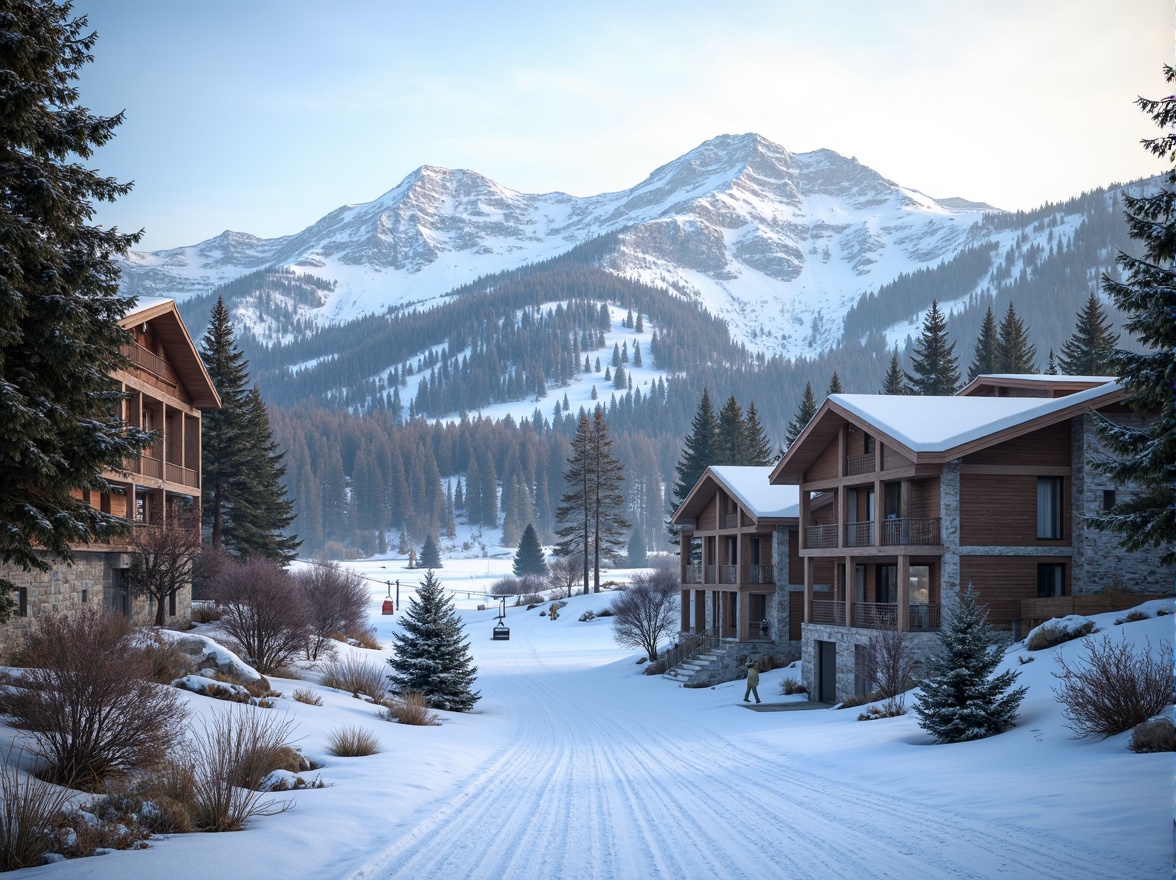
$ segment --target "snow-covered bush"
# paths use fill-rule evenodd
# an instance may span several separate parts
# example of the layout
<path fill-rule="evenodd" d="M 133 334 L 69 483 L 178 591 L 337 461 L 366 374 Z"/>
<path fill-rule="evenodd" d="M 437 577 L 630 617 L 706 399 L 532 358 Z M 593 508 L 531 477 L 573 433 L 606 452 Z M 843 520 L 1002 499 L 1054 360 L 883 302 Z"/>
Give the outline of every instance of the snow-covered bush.
<path fill-rule="evenodd" d="M 1124 732 L 1158 714 L 1171 701 L 1174 685 L 1171 644 L 1162 642 L 1160 659 L 1152 655 L 1150 640 L 1142 651 L 1136 652 L 1129 643 L 1104 636 L 1097 640 L 1089 640 L 1084 646 L 1082 657 L 1077 661 L 1068 661 L 1060 654 L 1057 659 L 1060 670 L 1052 673 L 1059 683 L 1053 690 L 1062 705 L 1067 724 L 1079 738 L 1090 736 L 1107 737 Z"/>
<path fill-rule="evenodd" d="M 1095 629 L 1095 622 L 1078 615 L 1069 615 L 1064 617 L 1052 619 L 1030 630 L 1025 639 L 1026 648 L 1030 651 L 1044 650 L 1074 639 L 1091 634 Z"/>

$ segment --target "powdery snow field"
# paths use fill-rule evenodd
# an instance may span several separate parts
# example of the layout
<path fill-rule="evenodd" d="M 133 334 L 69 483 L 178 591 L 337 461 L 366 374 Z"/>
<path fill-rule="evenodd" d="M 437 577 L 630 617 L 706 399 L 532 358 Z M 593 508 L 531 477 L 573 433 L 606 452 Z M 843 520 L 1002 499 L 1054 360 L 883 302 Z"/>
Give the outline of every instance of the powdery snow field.
<path fill-rule="evenodd" d="M 408 727 L 378 720 L 371 705 L 311 681 L 271 680 L 284 695 L 277 709 L 296 720 L 298 745 L 318 764 L 327 788 L 295 792 L 289 812 L 253 820 L 241 833 L 180 835 L 154 841 L 147 851 L 118 852 L 17 872 L 15 876 L 122 878 L 471 878 L 537 880 L 556 878 L 1059 878 L 1159 878 L 1172 872 L 1172 756 L 1129 752 L 1125 734 L 1104 741 L 1072 739 L 1051 690 L 1057 655 L 1079 657 L 1083 640 L 1032 654 L 1034 662 L 1021 666 L 1022 645 L 1005 656 L 1029 688 L 1016 729 L 994 738 L 955 745 L 934 745 L 913 716 L 858 723 L 858 709 L 758 712 L 744 708 L 742 681 L 694 691 L 641 673 L 635 650 L 616 647 L 608 617 L 580 623 L 579 614 L 608 606 L 610 594 L 573 597 L 557 621 L 508 605 L 509 641 L 491 641 L 495 610 L 477 611 L 478 594 L 456 600 L 479 670 L 480 700 L 471 714 L 441 713 L 441 727 Z M 509 571 L 510 559 L 447 560 L 439 574 L 446 587 L 477 591 Z M 1102 633 L 1159 650 L 1173 639 L 1172 615 L 1114 627 L 1115 614 L 1094 616 Z M 375 756 L 342 759 L 330 755 L 323 744 L 332 729 L 357 723 L 379 734 L 384 750 Z M 353 566 L 378 581 L 400 578 L 402 602 L 421 575 L 388 558 Z M 386 587 L 373 583 L 372 616 L 384 646 L 400 618 L 379 614 Z M 779 695 L 780 680 L 796 669 L 764 672 L 759 691 L 766 704 L 795 701 Z M 324 697 L 324 707 L 306 705 L 288 698 L 295 687 L 311 687 Z M 224 711 L 227 704 L 185 693 L 195 714 Z M 381 663 L 390 653 L 348 649 Z"/>

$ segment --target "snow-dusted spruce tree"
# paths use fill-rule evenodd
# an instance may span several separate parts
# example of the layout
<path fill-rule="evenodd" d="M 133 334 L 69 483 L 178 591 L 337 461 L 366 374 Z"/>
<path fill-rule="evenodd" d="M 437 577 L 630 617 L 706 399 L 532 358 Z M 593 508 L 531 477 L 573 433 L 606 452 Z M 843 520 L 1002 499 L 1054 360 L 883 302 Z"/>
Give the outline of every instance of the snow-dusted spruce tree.
<path fill-rule="evenodd" d="M 432 708 L 453 711 L 469 711 L 481 695 L 472 689 L 477 671 L 472 660 L 461 622 L 457 618 L 451 598 L 445 595 L 434 573 L 429 569 L 407 608 L 402 632 L 393 635 L 395 654 L 387 661 L 394 671 L 388 676 L 392 692 L 402 695 L 409 692 L 420 693 Z"/>
<path fill-rule="evenodd" d="M 1129 551 L 1155 546 L 1163 551 L 1162 564 L 1171 566 L 1176 559 L 1176 512 L 1173 508 L 1172 478 L 1176 465 L 1176 400 L 1171 390 L 1176 382 L 1176 212 L 1176 132 L 1176 96 L 1155 100 L 1140 98 L 1136 102 L 1166 134 L 1143 142 L 1147 150 L 1167 161 L 1169 169 L 1158 188 L 1139 196 L 1123 195 L 1129 231 L 1143 253 L 1137 257 L 1120 251 L 1117 261 L 1124 277 L 1119 280 L 1103 275 L 1102 286 L 1126 317 L 1124 328 L 1143 350 L 1116 349 L 1109 365 L 1130 394 L 1124 403 L 1144 420 L 1140 424 L 1120 423 L 1098 416 L 1099 436 L 1114 457 L 1093 464 L 1118 485 L 1132 487 L 1110 511 L 1089 517 L 1098 526 L 1118 533 L 1122 547 Z M 1176 69 L 1164 66 L 1167 83 L 1176 82 Z"/>
<path fill-rule="evenodd" d="M 443 568 L 439 549 L 436 541 L 432 535 L 428 535 L 421 550 L 420 561 L 420 566 L 430 570 Z"/>
<path fill-rule="evenodd" d="M 1003 732 L 1014 725 L 1018 708 L 1028 688 L 1021 687 L 1010 690 L 1018 676 L 1017 672 L 1010 670 L 989 678 L 1001 661 L 1001 652 L 993 649 L 997 636 L 987 624 L 987 611 L 977 606 L 974 592 L 970 582 L 957 609 L 947 616 L 946 624 L 941 631 L 939 649 L 926 662 L 927 675 L 921 686 L 921 695 L 915 707 L 920 726 L 933 735 L 940 744 L 979 739 Z"/>
<path fill-rule="evenodd" d="M 72 561 L 73 547 L 128 529 L 127 521 L 91 507 L 79 490 L 108 491 L 102 471 L 117 470 L 149 444 L 149 435 L 122 422 L 120 391 L 109 375 L 127 362 L 122 350 L 131 340 L 119 324 L 132 302 L 118 292 L 118 258 L 141 236 L 92 224 L 96 202 L 115 200 L 131 188 L 86 166 L 95 150 L 111 140 L 123 116 L 98 117 L 79 104 L 77 82 L 96 40 L 84 16 L 74 17 L 70 6 L 39 0 L 15 0 L 0 5 L 0 299 L 0 563 L 47 573 L 54 560 Z M 0 576 L 0 622 L 15 612 L 15 584 Z"/>
<path fill-rule="evenodd" d="M 547 565 L 544 553 L 533 524 L 528 523 L 517 547 L 513 563 L 513 571 L 515 575 L 521 577 L 525 575 L 547 575 Z"/>

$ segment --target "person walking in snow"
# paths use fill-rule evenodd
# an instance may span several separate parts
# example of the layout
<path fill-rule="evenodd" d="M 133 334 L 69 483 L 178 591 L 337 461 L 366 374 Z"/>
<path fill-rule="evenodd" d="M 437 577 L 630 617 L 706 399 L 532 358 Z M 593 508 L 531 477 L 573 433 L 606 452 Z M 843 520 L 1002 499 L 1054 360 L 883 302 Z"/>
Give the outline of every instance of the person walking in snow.
<path fill-rule="evenodd" d="M 759 672 L 756 664 L 753 662 L 748 664 L 745 694 L 742 701 L 748 702 L 749 695 L 753 695 L 757 704 L 761 702 L 758 692 Z"/>

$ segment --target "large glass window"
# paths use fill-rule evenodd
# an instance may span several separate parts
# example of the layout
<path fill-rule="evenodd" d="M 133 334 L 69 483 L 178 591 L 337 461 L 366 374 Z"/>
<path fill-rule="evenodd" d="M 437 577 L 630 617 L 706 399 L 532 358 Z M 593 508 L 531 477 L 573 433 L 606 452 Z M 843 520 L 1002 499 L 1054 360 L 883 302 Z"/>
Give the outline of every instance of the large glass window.
<path fill-rule="evenodd" d="M 910 598 L 909 602 L 913 605 L 928 604 L 930 595 L 930 565 L 910 565 L 908 581 Z"/>
<path fill-rule="evenodd" d="M 1059 477 L 1039 477 L 1037 483 L 1037 539 L 1059 539 L 1063 538 L 1062 519 L 1062 493 L 1063 479 Z"/>
<path fill-rule="evenodd" d="M 1065 567 L 1063 563 L 1044 563 L 1037 566 L 1037 598 L 1059 597 L 1065 595 L 1064 571 Z"/>

